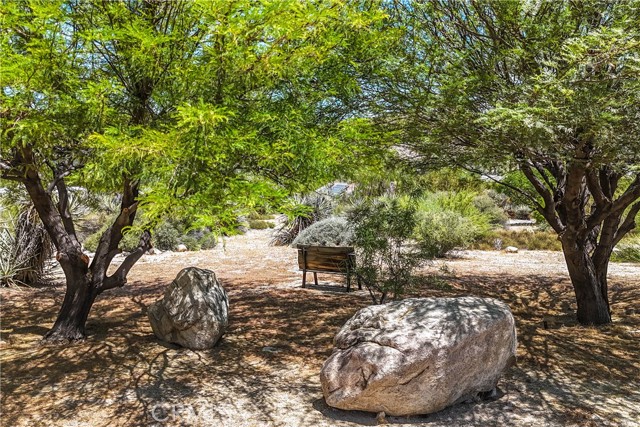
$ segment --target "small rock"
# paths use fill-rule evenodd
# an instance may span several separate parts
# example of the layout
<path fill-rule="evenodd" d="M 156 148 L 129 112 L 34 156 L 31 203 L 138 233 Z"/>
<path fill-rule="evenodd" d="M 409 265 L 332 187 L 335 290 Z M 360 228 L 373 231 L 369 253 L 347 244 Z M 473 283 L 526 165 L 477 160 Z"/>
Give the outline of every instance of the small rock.
<path fill-rule="evenodd" d="M 177 244 L 176 251 L 179 252 L 184 252 L 188 251 L 188 248 L 183 244 L 179 244 L 178 246 Z"/>
<path fill-rule="evenodd" d="M 262 351 L 264 352 L 273 353 L 277 353 L 281 351 L 277 349 L 277 348 L 269 346 L 266 346 L 262 348 Z"/>
<path fill-rule="evenodd" d="M 147 252 L 148 255 L 159 255 L 163 252 L 161 250 L 151 247 Z"/>
<path fill-rule="evenodd" d="M 382 412 L 379 412 L 376 417 L 376 422 L 377 420 L 378 425 L 387 424 L 388 424 L 388 422 L 386 418 L 386 414 L 383 410 Z"/>
<path fill-rule="evenodd" d="M 512 246 L 508 246 L 505 248 L 505 252 L 508 253 L 518 253 L 519 249 L 516 247 Z"/>

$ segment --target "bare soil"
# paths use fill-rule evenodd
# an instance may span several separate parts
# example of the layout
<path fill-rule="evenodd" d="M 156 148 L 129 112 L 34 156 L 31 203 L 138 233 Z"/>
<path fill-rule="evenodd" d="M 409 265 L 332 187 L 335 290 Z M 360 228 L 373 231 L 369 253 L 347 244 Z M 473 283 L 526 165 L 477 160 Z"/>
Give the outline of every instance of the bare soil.
<path fill-rule="evenodd" d="M 376 414 L 343 411 L 326 407 L 317 374 L 332 350 L 332 338 L 343 323 L 371 300 L 366 290 L 345 293 L 341 277 L 320 274 L 320 286 L 302 289 L 294 249 L 268 247 L 268 229 L 228 239 L 226 245 L 209 251 L 147 255 L 132 269 L 128 286 L 103 294 L 94 305 L 87 327 L 88 337 L 83 342 L 62 346 L 40 346 L 40 338 L 53 323 L 65 291 L 61 283 L 41 288 L 1 289 L 2 315 L 0 350 L 2 426 L 92 426 L 344 426 L 377 425 Z M 515 253 L 472 251 L 434 264 L 424 270 L 424 284 L 415 294 L 423 296 L 478 295 L 496 297 L 509 304 L 516 319 L 519 340 L 518 363 L 503 376 L 496 399 L 460 404 L 435 414 L 412 417 L 387 417 L 388 423 L 411 426 L 640 426 L 640 264 L 613 264 L 610 273 L 610 290 L 614 322 L 606 327 L 588 328 L 576 325 L 574 296 L 560 252 L 525 252 Z M 215 270 L 230 295 L 230 328 L 216 349 L 196 352 L 158 341 L 152 333 L 146 312 L 149 305 L 161 297 L 164 287 L 187 265 Z"/>

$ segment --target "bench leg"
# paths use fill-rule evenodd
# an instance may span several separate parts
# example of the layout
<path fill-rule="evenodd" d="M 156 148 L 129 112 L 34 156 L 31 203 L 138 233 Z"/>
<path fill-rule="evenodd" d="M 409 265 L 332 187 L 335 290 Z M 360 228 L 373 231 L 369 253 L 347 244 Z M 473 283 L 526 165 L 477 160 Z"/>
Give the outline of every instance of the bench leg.
<path fill-rule="evenodd" d="M 350 291 L 351 285 L 351 275 L 349 271 L 346 276 L 347 286 L 347 293 L 351 292 Z"/>
<path fill-rule="evenodd" d="M 306 286 L 306 270 L 303 270 L 302 287 L 305 288 Z"/>
<path fill-rule="evenodd" d="M 316 272 L 312 273 L 314 274 L 314 281 L 316 286 L 318 286 L 317 272 L 316 274 Z"/>

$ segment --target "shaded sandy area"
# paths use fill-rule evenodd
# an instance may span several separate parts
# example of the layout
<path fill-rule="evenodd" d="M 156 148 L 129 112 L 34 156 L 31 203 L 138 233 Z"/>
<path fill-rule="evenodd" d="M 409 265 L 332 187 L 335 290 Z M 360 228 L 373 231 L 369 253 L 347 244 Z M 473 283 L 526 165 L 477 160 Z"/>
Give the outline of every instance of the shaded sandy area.
<path fill-rule="evenodd" d="M 63 297 L 63 285 L 22 289 L 0 289 L 2 304 L 0 393 L 3 426 L 355 426 L 376 424 L 375 414 L 347 412 L 328 408 L 323 401 L 318 376 L 319 369 L 331 350 L 331 340 L 341 325 L 370 300 L 366 290 L 346 294 L 338 277 L 320 275 L 320 286 L 302 290 L 294 249 L 268 247 L 269 231 L 253 231 L 227 240 L 225 247 L 208 251 L 147 256 L 133 269 L 127 287 L 103 294 L 91 310 L 87 341 L 62 347 L 38 346 L 39 339 L 52 323 Z M 560 253 L 523 251 L 517 254 L 475 251 L 461 253 L 459 258 L 436 263 L 425 270 L 424 286 L 416 293 L 425 296 L 485 295 L 507 301 L 516 317 L 519 339 L 518 364 L 502 378 L 497 400 L 462 404 L 428 416 L 387 419 L 392 424 L 412 426 L 640 426 L 640 265 L 612 265 L 610 285 L 614 324 L 600 328 L 579 327 L 573 319 L 574 299 Z M 146 316 L 147 307 L 156 300 L 180 269 L 191 265 L 214 270 L 226 288 L 231 300 L 230 329 L 218 347 L 209 351 L 195 352 L 159 342 L 153 335 Z"/>

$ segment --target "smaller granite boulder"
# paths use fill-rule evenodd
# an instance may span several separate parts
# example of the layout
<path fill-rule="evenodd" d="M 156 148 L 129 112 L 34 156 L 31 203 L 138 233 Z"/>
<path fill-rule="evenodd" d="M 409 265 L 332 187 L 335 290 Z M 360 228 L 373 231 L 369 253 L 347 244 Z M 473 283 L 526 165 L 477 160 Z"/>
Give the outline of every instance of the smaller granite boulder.
<path fill-rule="evenodd" d="M 179 252 L 184 252 L 188 251 L 188 250 L 187 246 L 183 244 L 180 244 L 176 246 L 176 251 Z"/>
<path fill-rule="evenodd" d="M 228 298 L 225 290 L 217 280 L 213 271 L 190 267 L 182 270 L 167 288 L 162 299 L 149 306 L 148 315 L 154 334 L 161 340 L 177 344 L 190 349 L 199 350 L 213 347 L 224 333 L 228 324 Z"/>
<path fill-rule="evenodd" d="M 505 252 L 508 253 L 518 253 L 519 249 L 516 247 L 512 246 L 508 246 L 505 248 Z"/>

